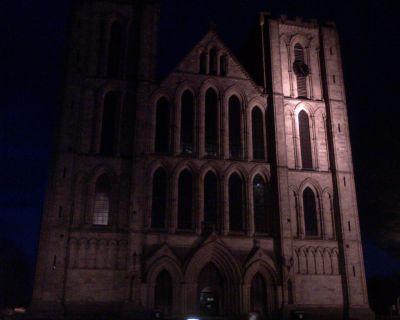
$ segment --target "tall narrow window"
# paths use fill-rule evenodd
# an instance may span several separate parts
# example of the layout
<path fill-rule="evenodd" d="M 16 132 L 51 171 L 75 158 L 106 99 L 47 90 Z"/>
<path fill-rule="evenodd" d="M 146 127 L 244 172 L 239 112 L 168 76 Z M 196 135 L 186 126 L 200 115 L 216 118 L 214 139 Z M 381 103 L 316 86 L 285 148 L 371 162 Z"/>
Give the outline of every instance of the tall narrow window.
<path fill-rule="evenodd" d="M 254 107 L 252 111 L 252 131 L 253 153 L 253 158 L 259 160 L 264 160 L 265 158 L 264 134 L 264 129 L 262 112 L 258 107 Z"/>
<path fill-rule="evenodd" d="M 253 181 L 253 199 L 254 219 L 255 231 L 258 233 L 268 233 L 270 228 L 269 222 L 271 218 L 271 214 L 270 209 L 272 200 L 270 194 L 269 189 L 263 178 L 258 174 Z"/>
<path fill-rule="evenodd" d="M 215 174 L 210 170 L 206 175 L 204 181 L 204 223 L 206 228 L 211 227 L 216 228 L 218 223 L 218 180 Z"/>
<path fill-rule="evenodd" d="M 199 72 L 202 74 L 206 74 L 207 72 L 207 54 L 204 52 L 202 52 L 199 57 Z"/>
<path fill-rule="evenodd" d="M 100 153 L 104 155 L 112 155 L 114 151 L 114 145 L 116 133 L 116 114 L 118 103 L 118 94 L 114 92 L 109 92 L 105 97 L 103 107 L 103 111 L 101 127 Z"/>
<path fill-rule="evenodd" d="M 167 179 L 165 171 L 161 167 L 154 173 L 153 180 L 152 207 L 151 222 L 151 228 L 165 228 L 167 197 Z"/>
<path fill-rule="evenodd" d="M 218 152 L 218 102 L 217 93 L 211 88 L 207 90 L 205 97 L 205 150 L 208 155 L 216 156 Z"/>
<path fill-rule="evenodd" d="M 93 225 L 105 226 L 109 224 L 110 204 L 110 183 L 107 175 L 103 174 L 98 179 L 96 183 L 95 190 L 94 208 L 93 221 Z"/>
<path fill-rule="evenodd" d="M 307 75 L 309 71 L 307 66 L 305 63 L 303 47 L 299 44 L 297 43 L 294 47 L 294 57 L 295 55 L 294 69 L 296 77 L 297 82 L 297 86 L 298 96 L 301 97 L 307 97 Z"/>
<path fill-rule="evenodd" d="M 229 100 L 229 142 L 230 158 L 241 158 L 242 154 L 241 135 L 242 124 L 241 123 L 241 105 L 239 100 L 236 96 L 232 96 Z"/>
<path fill-rule="evenodd" d="M 220 75 L 222 76 L 226 76 L 228 71 L 228 67 L 227 56 L 225 55 L 221 55 L 220 58 Z"/>
<path fill-rule="evenodd" d="M 187 90 L 182 94 L 181 101 L 181 126 L 180 141 L 181 149 L 182 153 L 191 154 L 193 153 L 194 135 L 194 98 L 192 92 Z"/>
<path fill-rule="evenodd" d="M 173 292 L 172 280 L 170 275 L 165 269 L 158 274 L 156 281 L 155 289 L 154 302 L 155 309 L 161 311 L 165 315 L 170 315 L 172 310 Z"/>
<path fill-rule="evenodd" d="M 116 77 L 120 76 L 121 72 L 122 48 L 122 29 L 120 23 L 114 22 L 112 25 L 110 32 L 110 36 L 108 52 L 108 62 L 107 75 L 110 77 Z"/>
<path fill-rule="evenodd" d="M 210 51 L 209 62 L 209 70 L 211 75 L 216 75 L 217 73 L 217 50 L 214 48 L 213 47 Z"/>
<path fill-rule="evenodd" d="M 182 229 L 187 230 L 192 229 L 193 193 L 193 188 L 192 175 L 188 170 L 184 170 L 179 176 L 178 197 L 178 229 Z"/>
<path fill-rule="evenodd" d="M 305 231 L 305 235 L 308 236 L 318 236 L 318 222 L 316 206 L 316 201 L 314 193 L 310 188 L 306 188 L 303 193 L 303 207 L 304 213 Z"/>
<path fill-rule="evenodd" d="M 156 117 L 155 148 L 155 152 L 164 153 L 168 153 L 170 146 L 169 142 L 170 140 L 170 106 L 168 102 L 165 98 L 161 98 L 157 103 L 156 110 Z"/>
<path fill-rule="evenodd" d="M 299 113 L 298 119 L 299 123 L 300 144 L 301 152 L 302 165 L 303 169 L 310 169 L 313 167 L 312 160 L 312 155 L 311 142 L 310 133 L 309 118 L 307 113 L 303 110 Z"/>
<path fill-rule="evenodd" d="M 251 311 L 254 312 L 258 312 L 265 316 L 268 312 L 267 307 L 267 291 L 265 282 L 262 276 L 258 273 L 253 277 L 251 284 L 251 292 L 250 296 L 251 304 Z"/>
<path fill-rule="evenodd" d="M 229 225 L 231 231 L 244 231 L 244 220 L 243 216 L 244 214 L 244 190 L 243 183 L 241 178 L 238 174 L 234 173 L 229 179 Z"/>

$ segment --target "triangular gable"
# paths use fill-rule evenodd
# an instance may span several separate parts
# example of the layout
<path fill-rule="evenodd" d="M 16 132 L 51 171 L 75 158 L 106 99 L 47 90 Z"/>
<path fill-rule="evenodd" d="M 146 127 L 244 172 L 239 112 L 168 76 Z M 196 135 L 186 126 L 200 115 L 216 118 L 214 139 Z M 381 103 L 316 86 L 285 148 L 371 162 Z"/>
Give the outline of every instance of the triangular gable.
<path fill-rule="evenodd" d="M 211 48 L 216 48 L 219 55 L 223 54 L 227 56 L 228 74 L 223 77 L 230 78 L 250 80 L 255 87 L 260 88 L 236 57 L 220 37 L 214 30 L 210 30 L 191 50 L 172 71 L 170 74 L 177 73 L 199 74 L 199 59 L 201 52 L 205 51 L 208 53 Z M 168 75 L 162 82 L 166 81 L 170 77 Z"/>
<path fill-rule="evenodd" d="M 244 265 L 246 269 L 247 268 L 255 262 L 259 260 L 266 262 L 269 265 L 275 269 L 276 267 L 274 260 L 261 248 L 256 245 L 253 248 L 249 254 Z"/>
<path fill-rule="evenodd" d="M 155 261 L 164 257 L 169 257 L 179 265 L 180 264 L 180 260 L 168 245 L 169 244 L 164 243 L 161 247 L 152 254 L 146 261 L 146 265 L 148 266 L 152 265 Z"/>

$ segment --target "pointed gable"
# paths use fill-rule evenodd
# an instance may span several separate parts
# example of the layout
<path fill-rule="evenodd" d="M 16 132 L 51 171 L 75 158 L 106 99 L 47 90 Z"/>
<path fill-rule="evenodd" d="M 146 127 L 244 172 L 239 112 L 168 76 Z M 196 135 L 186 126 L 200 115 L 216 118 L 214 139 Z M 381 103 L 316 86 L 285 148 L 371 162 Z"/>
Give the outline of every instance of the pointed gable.
<path fill-rule="evenodd" d="M 220 65 L 222 56 L 226 57 L 226 75 L 222 75 L 225 77 L 238 79 L 249 80 L 256 86 L 257 86 L 251 77 L 232 52 L 226 45 L 214 30 L 210 30 L 184 58 L 172 72 L 173 73 L 201 74 L 200 69 L 200 57 L 203 52 L 206 56 L 207 72 L 206 74 L 209 75 L 210 55 L 210 51 L 214 49 L 216 52 L 217 66 L 216 75 L 220 75 L 221 68 Z"/>

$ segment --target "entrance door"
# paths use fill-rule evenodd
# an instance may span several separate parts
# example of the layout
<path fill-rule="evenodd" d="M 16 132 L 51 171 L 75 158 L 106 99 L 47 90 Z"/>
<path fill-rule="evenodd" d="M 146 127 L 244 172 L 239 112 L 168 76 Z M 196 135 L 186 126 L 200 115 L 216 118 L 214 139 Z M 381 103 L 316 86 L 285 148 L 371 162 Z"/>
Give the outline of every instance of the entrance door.
<path fill-rule="evenodd" d="M 213 263 L 211 263 L 204 267 L 200 274 L 198 281 L 198 301 L 199 311 L 202 316 L 216 316 L 220 315 L 221 311 L 222 301 L 222 279 L 218 270 Z"/>
<path fill-rule="evenodd" d="M 262 276 L 258 273 L 253 277 L 253 279 L 251 285 L 251 311 L 259 314 L 264 316 L 267 315 L 268 311 L 267 304 L 267 291 L 265 282 Z"/>

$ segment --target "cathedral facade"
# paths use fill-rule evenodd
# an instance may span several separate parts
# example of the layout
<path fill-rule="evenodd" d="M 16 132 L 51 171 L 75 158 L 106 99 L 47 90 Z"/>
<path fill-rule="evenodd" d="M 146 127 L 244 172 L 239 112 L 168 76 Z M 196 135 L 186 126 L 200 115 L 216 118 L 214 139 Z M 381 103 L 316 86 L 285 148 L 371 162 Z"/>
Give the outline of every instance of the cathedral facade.
<path fill-rule="evenodd" d="M 134 319 L 149 317 L 156 310 L 168 319 L 192 315 L 214 317 L 235 317 L 253 312 L 275 319 L 289 319 L 302 311 L 308 319 L 366 319 L 370 318 L 361 243 L 339 43 L 335 24 L 274 17 L 261 12 L 256 53 L 260 80 L 256 81 L 212 28 L 162 81 L 156 80 L 157 33 L 160 4 L 152 0 L 73 0 L 64 92 L 52 169 L 44 209 L 32 306 L 30 311 L 38 317 L 109 315 Z"/>

